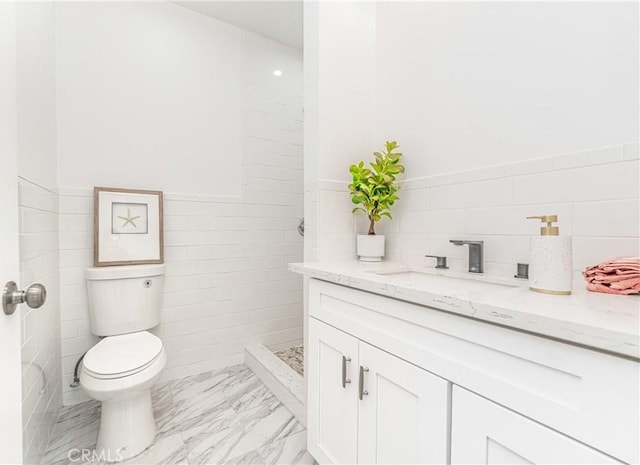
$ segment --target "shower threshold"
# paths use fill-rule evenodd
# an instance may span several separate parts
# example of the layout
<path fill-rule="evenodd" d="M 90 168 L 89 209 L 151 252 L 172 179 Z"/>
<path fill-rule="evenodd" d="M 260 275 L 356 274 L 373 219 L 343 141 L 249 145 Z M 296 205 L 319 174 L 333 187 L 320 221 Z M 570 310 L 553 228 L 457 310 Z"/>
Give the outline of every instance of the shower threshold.
<path fill-rule="evenodd" d="M 304 380 L 302 375 L 303 369 L 303 350 L 301 346 L 297 346 L 274 353 L 262 344 L 253 344 L 245 348 L 245 362 L 257 376 L 273 393 L 296 417 L 306 427 L 306 413 Z"/>

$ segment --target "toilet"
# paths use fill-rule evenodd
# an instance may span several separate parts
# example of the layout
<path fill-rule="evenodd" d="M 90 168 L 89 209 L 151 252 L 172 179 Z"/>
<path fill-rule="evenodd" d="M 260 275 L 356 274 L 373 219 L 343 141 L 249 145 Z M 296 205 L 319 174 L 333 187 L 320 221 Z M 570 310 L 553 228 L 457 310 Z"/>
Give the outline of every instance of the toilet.
<path fill-rule="evenodd" d="M 80 376 L 80 384 L 89 397 L 101 402 L 101 418 L 95 454 L 107 461 L 120 461 L 135 456 L 150 446 L 156 436 L 156 426 L 151 397 L 151 388 L 159 378 L 166 364 L 166 355 L 161 339 L 147 331 L 160 323 L 160 311 L 164 277 L 164 265 L 137 265 L 94 268 L 86 269 L 90 321 L 92 333 L 103 338 L 84 355 Z"/>

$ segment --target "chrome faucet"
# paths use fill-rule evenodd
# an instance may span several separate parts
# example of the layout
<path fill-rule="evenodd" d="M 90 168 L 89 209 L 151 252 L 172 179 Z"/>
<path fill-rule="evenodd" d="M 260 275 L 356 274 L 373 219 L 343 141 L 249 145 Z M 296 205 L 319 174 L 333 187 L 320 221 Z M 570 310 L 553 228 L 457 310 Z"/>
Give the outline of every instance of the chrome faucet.
<path fill-rule="evenodd" d="M 469 272 L 476 273 L 483 273 L 484 269 L 483 248 L 483 241 L 450 240 L 454 245 L 461 246 L 465 244 L 469 245 Z"/>

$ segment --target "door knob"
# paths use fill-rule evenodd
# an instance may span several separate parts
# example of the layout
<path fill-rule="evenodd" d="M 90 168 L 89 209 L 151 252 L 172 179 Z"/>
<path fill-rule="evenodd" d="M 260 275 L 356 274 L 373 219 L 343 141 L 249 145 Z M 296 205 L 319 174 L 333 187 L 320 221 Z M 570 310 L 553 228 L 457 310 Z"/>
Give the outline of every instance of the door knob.
<path fill-rule="evenodd" d="M 32 284 L 24 290 L 18 290 L 16 283 L 12 281 L 8 281 L 5 286 L 2 293 L 2 305 L 5 314 L 9 315 L 13 314 L 18 304 L 25 303 L 32 308 L 39 308 L 45 303 L 47 294 L 45 286 L 41 284 Z"/>

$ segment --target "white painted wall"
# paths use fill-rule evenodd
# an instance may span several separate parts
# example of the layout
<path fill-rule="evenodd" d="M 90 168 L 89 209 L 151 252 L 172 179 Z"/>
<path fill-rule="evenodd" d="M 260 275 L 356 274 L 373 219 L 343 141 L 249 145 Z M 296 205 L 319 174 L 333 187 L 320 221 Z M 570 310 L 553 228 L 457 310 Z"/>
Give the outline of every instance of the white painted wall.
<path fill-rule="evenodd" d="M 375 123 L 375 44 L 376 10 L 372 2 L 343 1 L 339 2 L 319 2 L 319 46 L 318 55 L 319 65 L 318 74 L 318 145 L 319 155 L 318 174 L 320 179 L 338 179 L 344 176 L 346 164 L 348 174 L 348 164 L 355 162 L 373 149 L 374 140 L 372 131 Z M 306 79 L 314 79 L 313 75 L 306 74 Z"/>
<path fill-rule="evenodd" d="M 309 115 L 305 120 L 305 182 L 311 182 L 321 179 L 345 178 L 345 164 L 357 161 L 363 152 L 367 153 L 372 147 L 375 118 L 375 7 L 373 3 L 343 1 L 339 2 L 310 2 L 305 5 L 304 23 L 305 33 L 305 112 Z"/>
<path fill-rule="evenodd" d="M 638 31 L 638 2 L 381 2 L 377 4 L 376 43 L 377 128 L 375 140 L 398 139 L 406 153 L 407 178 L 441 174 L 637 141 L 639 124 L 638 62 L 640 57 Z"/>
<path fill-rule="evenodd" d="M 58 257 L 58 215 L 56 137 L 56 124 L 54 4 L 47 2 L 21 2 L 16 5 L 17 65 L 17 126 L 18 158 L 20 275 L 19 284 L 21 289 L 35 282 L 44 284 L 48 294 L 46 303 L 36 310 L 22 304 L 19 311 L 23 330 L 21 334 L 22 397 L 22 430 L 23 464 L 39 464 L 58 416 L 62 401 L 60 381 L 61 377 Z"/>
<path fill-rule="evenodd" d="M 238 155 L 225 154 L 239 164 L 242 174 L 237 197 L 215 196 L 195 183 L 187 194 L 175 186 L 175 173 L 161 168 L 166 154 L 158 155 L 149 184 L 144 187 L 163 189 L 165 194 L 165 252 L 166 274 L 161 323 L 154 331 L 162 338 L 169 357 L 163 378 L 177 378 L 241 362 L 245 345 L 257 341 L 271 347 L 285 347 L 299 343 L 302 337 L 302 279 L 287 271 L 287 263 L 302 260 L 302 239 L 296 232 L 297 221 L 303 214 L 302 132 L 302 58 L 299 50 L 205 17 L 185 22 L 180 6 L 174 15 L 164 16 L 166 6 L 153 2 L 144 10 L 151 20 L 156 14 L 165 19 L 172 34 L 190 34 L 191 22 L 207 21 L 207 34 L 201 38 L 204 43 L 224 33 L 234 38 L 229 47 L 237 50 L 236 62 L 228 64 L 224 53 L 219 62 L 215 55 L 202 65 L 206 69 L 230 66 L 238 89 L 237 99 L 229 113 L 239 112 L 242 136 L 237 147 Z M 87 173 L 89 182 L 60 188 L 60 242 L 62 341 L 62 387 L 65 406 L 87 399 L 80 389 L 69 389 L 74 365 L 80 355 L 98 341 L 90 332 L 84 270 L 92 264 L 92 235 L 93 201 L 90 186 L 100 181 Z M 130 21 L 128 4 L 119 4 L 111 8 L 121 7 L 125 26 Z M 91 151 L 83 164 L 99 163 L 101 154 Z M 97 4 L 95 11 L 83 3 L 81 11 L 101 13 L 106 6 Z M 137 16 L 140 10 L 134 10 L 141 31 L 145 28 L 146 16 Z M 202 173 L 189 171 L 180 175 L 186 182 Z M 73 29 L 80 35 L 66 37 L 70 41 L 82 41 L 85 32 Z M 168 86 L 167 92 L 182 93 L 181 86 Z M 93 86 L 93 77 L 87 77 L 84 87 Z M 126 167 L 118 166 L 117 174 L 126 175 Z M 276 69 L 284 71 L 280 78 L 271 73 Z M 191 18 L 200 14 L 184 10 Z M 65 49 L 58 43 L 58 51 L 64 55 Z M 60 170 L 65 170 L 65 161 L 61 161 Z M 223 169 L 216 179 L 226 176 Z M 113 186 L 124 186 L 118 179 Z"/>
<path fill-rule="evenodd" d="M 18 141 L 20 145 L 19 176 L 47 187 L 57 187 L 56 126 L 56 101 L 54 5 L 43 2 L 19 2 L 17 9 L 18 28 L 17 33 L 17 57 L 18 71 L 17 88 L 18 110 Z"/>
<path fill-rule="evenodd" d="M 260 0 L 256 1 L 247 0 L 239 1 L 200 1 L 178 0 L 172 2 L 189 9 L 220 20 L 298 49 L 302 49 L 303 35 L 302 17 L 303 13 L 303 0 L 271 1 Z"/>
<path fill-rule="evenodd" d="M 167 2 L 64 2 L 56 4 L 57 22 L 56 32 L 58 99 L 59 184 L 63 187 L 91 187 L 96 185 L 159 189 L 164 191 L 210 195 L 241 195 L 241 82 L 238 78 L 242 71 L 241 30 L 235 27 Z"/>
<path fill-rule="evenodd" d="M 345 164 L 354 162 L 372 149 L 375 114 L 374 110 L 375 100 L 375 7 L 373 3 L 343 1 L 339 2 L 311 2 L 305 6 L 305 112 L 310 115 L 305 120 L 305 180 L 345 178 Z"/>
<path fill-rule="evenodd" d="M 341 215 L 337 228 L 333 220 L 325 217 L 333 208 L 336 201 L 320 194 L 324 180 L 343 179 L 343 191 L 349 178 L 348 166 L 369 155 L 374 149 L 373 139 L 375 119 L 375 4 L 371 2 L 312 2 L 305 5 L 305 224 L 305 259 L 310 261 L 328 258 L 353 258 L 353 232 L 344 228 L 346 218 L 347 224 L 351 224 L 351 215 Z M 350 201 L 343 193 L 341 200 Z"/>

